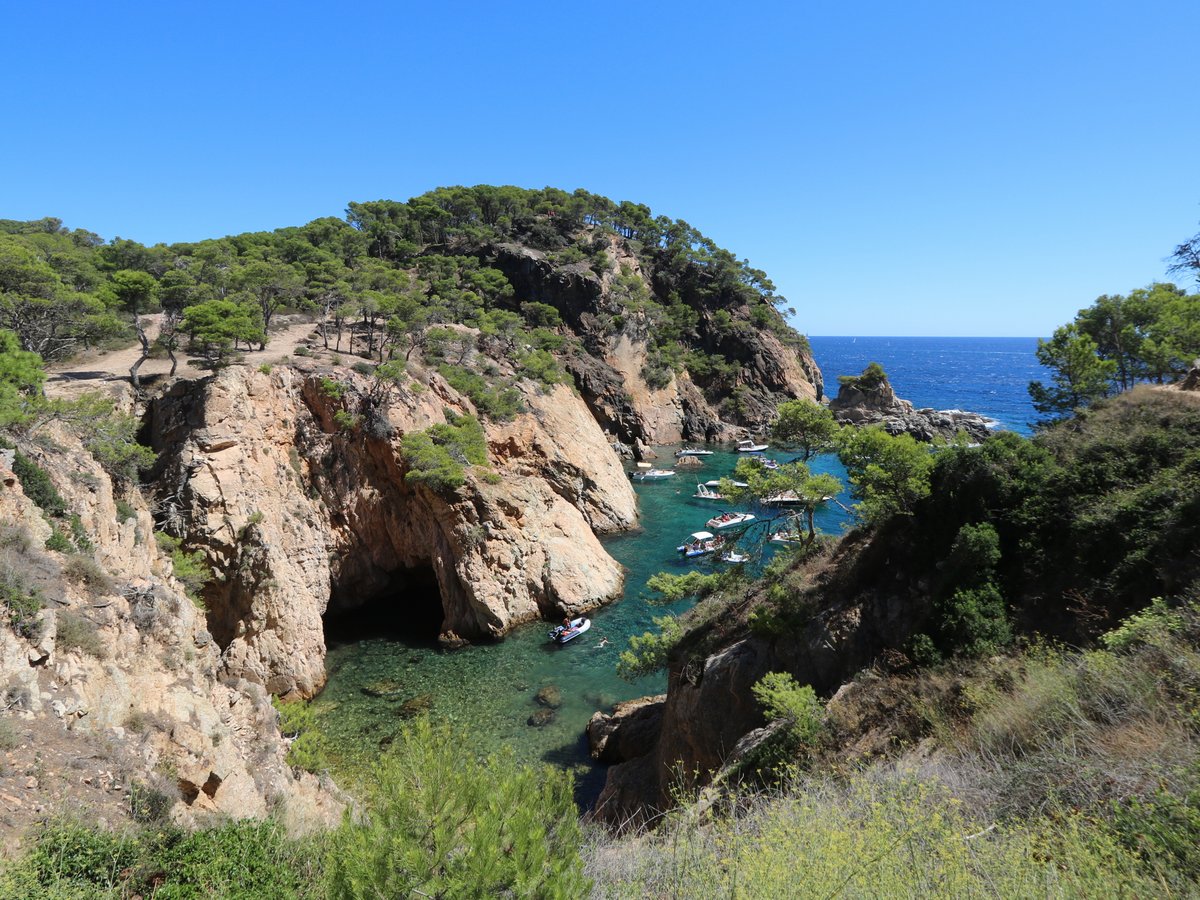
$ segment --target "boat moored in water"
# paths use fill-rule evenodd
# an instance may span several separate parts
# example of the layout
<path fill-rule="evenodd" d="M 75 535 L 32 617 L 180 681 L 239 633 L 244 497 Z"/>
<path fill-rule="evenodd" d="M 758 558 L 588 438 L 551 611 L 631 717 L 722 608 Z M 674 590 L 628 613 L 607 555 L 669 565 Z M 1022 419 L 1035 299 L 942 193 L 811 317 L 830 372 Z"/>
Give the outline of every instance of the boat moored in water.
<path fill-rule="evenodd" d="M 678 552 L 689 558 L 712 553 L 722 548 L 725 543 L 724 537 L 707 532 L 696 532 L 691 535 L 677 548 Z"/>
<path fill-rule="evenodd" d="M 752 439 L 747 439 L 738 442 L 737 448 L 737 452 L 742 453 L 758 453 L 767 450 L 769 446 L 768 444 L 756 444 Z"/>
<path fill-rule="evenodd" d="M 746 524 L 753 522 L 756 518 L 753 514 L 744 512 L 729 512 L 713 517 L 706 522 L 707 526 L 715 530 L 720 530 Z"/>
<path fill-rule="evenodd" d="M 550 631 L 549 636 L 554 643 L 564 644 L 572 640 L 588 630 L 591 626 L 590 618 L 580 617 L 569 620 L 569 624 L 560 625 Z"/>
<path fill-rule="evenodd" d="M 712 455 L 714 451 L 708 449 L 696 448 L 685 446 L 675 452 L 675 457 L 680 458 L 688 456 L 695 457 L 707 456 Z"/>
<path fill-rule="evenodd" d="M 630 473 L 630 477 L 636 481 L 650 481 L 661 480 L 675 476 L 677 473 L 672 470 L 651 468 L 653 469 L 640 470 Z"/>

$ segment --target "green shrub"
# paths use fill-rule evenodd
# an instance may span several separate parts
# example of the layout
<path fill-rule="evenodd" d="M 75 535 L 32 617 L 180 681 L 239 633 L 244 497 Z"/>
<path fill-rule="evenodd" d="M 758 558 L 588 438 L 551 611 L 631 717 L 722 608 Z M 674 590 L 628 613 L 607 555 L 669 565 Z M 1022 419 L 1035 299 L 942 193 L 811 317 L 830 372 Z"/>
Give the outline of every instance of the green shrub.
<path fill-rule="evenodd" d="M 46 541 L 44 545 L 46 549 L 58 552 L 69 553 L 75 549 L 70 539 L 65 532 L 58 528 L 54 528 L 51 535 Z"/>
<path fill-rule="evenodd" d="M 327 863 L 331 896 L 346 898 L 407 897 L 500 897 L 576 898 L 587 895 L 588 887 L 579 853 L 581 838 L 570 775 L 547 768 L 520 768 L 509 754 L 481 760 L 445 726 L 434 726 L 422 717 L 405 725 L 397 742 L 375 767 L 365 815 L 357 822 L 348 815 L 333 837 Z"/>
<path fill-rule="evenodd" d="M 74 544 L 77 549 L 82 552 L 91 552 L 94 548 L 93 544 L 84 527 L 79 514 L 72 514 L 69 518 L 69 523 Z"/>
<path fill-rule="evenodd" d="M 675 575 L 665 572 L 659 572 L 649 578 L 645 586 L 663 602 L 670 603 L 690 597 L 703 597 L 717 590 L 721 586 L 723 576 L 719 574 L 706 574 L 699 572 L 692 572 L 682 575 Z"/>
<path fill-rule="evenodd" d="M 188 552 L 183 549 L 181 540 L 163 532 L 155 532 L 155 538 L 160 551 L 171 557 L 174 577 L 182 582 L 190 599 L 202 608 L 199 594 L 212 579 L 212 572 L 203 553 L 199 550 Z"/>
<path fill-rule="evenodd" d="M 258 371 L 262 374 L 266 375 L 270 375 L 272 371 L 272 365 L 264 363 L 258 367 Z"/>
<path fill-rule="evenodd" d="M 9 625 L 17 635 L 30 640 L 36 639 L 41 633 L 42 623 L 38 615 L 44 606 L 44 601 L 39 590 L 26 586 L 23 578 L 13 572 L 6 576 L 0 578 L 0 599 L 7 609 Z"/>
<path fill-rule="evenodd" d="M 645 632 L 640 636 L 630 636 L 630 649 L 620 652 L 616 673 L 624 680 L 631 681 L 639 677 L 653 673 L 665 667 L 671 650 L 679 643 L 684 633 L 683 627 L 678 618 L 671 616 L 652 618 L 659 632 Z"/>
<path fill-rule="evenodd" d="M 116 522 L 121 523 L 136 518 L 137 514 L 136 510 L 132 505 L 125 501 L 119 498 L 114 500 L 117 514 Z"/>
<path fill-rule="evenodd" d="M 310 704 L 302 701 L 285 703 L 273 697 L 272 702 L 279 716 L 280 733 L 291 741 L 286 760 L 289 765 L 312 772 L 320 772 L 329 768 L 328 748 L 325 738 L 317 726 L 316 713 Z"/>
<path fill-rule="evenodd" d="M 406 434 L 401 441 L 401 452 L 408 470 L 404 478 L 411 483 L 424 485 L 439 493 L 450 493 L 465 484 L 465 465 L 487 465 L 487 446 L 484 432 L 478 420 L 472 416 L 454 416 L 451 412 L 448 423 L 431 426 L 423 431 Z"/>
<path fill-rule="evenodd" d="M 511 419 L 523 410 L 524 406 L 519 392 L 503 382 L 497 385 L 491 385 L 482 375 L 457 365 L 444 364 L 438 367 L 439 372 L 453 388 L 469 398 L 481 415 L 491 420 L 504 421 Z"/>
<path fill-rule="evenodd" d="M 60 516 L 66 513 L 66 503 L 55 487 L 47 473 L 22 453 L 18 452 L 14 455 L 13 469 L 27 497 L 48 516 Z"/>
<path fill-rule="evenodd" d="M 312 352 L 306 345 L 300 345 L 295 348 L 293 352 L 295 356 L 304 357 L 312 357 Z"/>
<path fill-rule="evenodd" d="M 1152 599 L 1148 607 L 1127 617 L 1118 627 L 1102 635 L 1100 640 L 1108 650 L 1124 650 L 1139 644 L 1144 644 L 1162 635 L 1179 631 L 1184 626 L 1184 618 L 1180 613 L 1169 608 L 1163 598 L 1157 597 Z"/>
<path fill-rule="evenodd" d="M 96 594 L 103 594 L 113 592 L 115 585 L 111 576 L 90 557 L 77 554 L 70 554 L 63 563 L 62 571 L 67 578 L 84 585 L 91 589 Z"/>

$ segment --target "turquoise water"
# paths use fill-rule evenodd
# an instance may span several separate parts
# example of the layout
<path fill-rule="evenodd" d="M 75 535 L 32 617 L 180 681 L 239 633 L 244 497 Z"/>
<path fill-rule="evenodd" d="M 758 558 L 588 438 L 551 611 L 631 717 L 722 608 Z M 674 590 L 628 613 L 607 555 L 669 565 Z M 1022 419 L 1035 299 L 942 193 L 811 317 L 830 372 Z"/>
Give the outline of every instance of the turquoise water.
<path fill-rule="evenodd" d="M 637 484 L 642 530 L 605 539 L 605 547 L 628 571 L 624 598 L 592 614 L 592 629 L 566 645 L 556 646 L 548 641 L 549 622 L 519 628 L 503 641 L 444 653 L 427 636 L 406 634 L 371 621 L 359 622 L 359 633 L 331 634 L 327 665 L 330 680 L 313 706 L 347 766 L 368 762 L 392 741 L 407 714 L 426 705 L 434 717 L 451 722 L 482 751 L 508 745 L 521 760 L 576 769 L 584 799 L 598 789 L 599 774 L 588 757 L 584 729 L 590 716 L 618 701 L 665 691 L 665 678 L 659 674 L 629 683 L 617 678 L 615 667 L 620 650 L 627 648 L 629 637 L 654 629 L 653 617 L 685 610 L 690 601 L 667 605 L 649 602 L 643 585 L 656 572 L 710 571 L 721 564 L 711 556 L 685 562 L 675 549 L 686 535 L 705 528 L 705 521 L 730 505 L 693 499 L 696 483 L 730 473 L 738 454 L 718 451 L 699 468 L 662 481 Z M 550 722 L 538 728 L 527 723 L 540 708 L 534 697 L 540 689 L 553 686 L 561 692 L 561 703 Z M 819 510 L 816 523 L 824 532 L 839 533 L 847 515 L 833 503 Z M 778 512 L 754 509 L 760 520 L 738 546 L 766 532 L 765 520 Z M 834 456 L 815 460 L 812 469 L 845 476 Z M 777 452 L 774 457 L 785 462 L 791 455 Z M 771 555 L 778 545 L 770 545 L 764 553 Z M 661 464 L 669 465 L 670 449 Z"/>

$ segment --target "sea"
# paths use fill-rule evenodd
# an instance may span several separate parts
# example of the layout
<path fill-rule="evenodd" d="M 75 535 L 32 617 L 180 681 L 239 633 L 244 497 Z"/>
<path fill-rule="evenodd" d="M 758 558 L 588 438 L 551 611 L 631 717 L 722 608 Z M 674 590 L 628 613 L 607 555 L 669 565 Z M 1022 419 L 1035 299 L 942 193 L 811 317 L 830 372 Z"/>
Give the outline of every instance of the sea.
<path fill-rule="evenodd" d="M 703 469 L 655 482 L 636 483 L 642 529 L 603 540 L 607 549 L 628 571 L 624 598 L 592 614 L 592 629 L 562 647 L 548 641 L 549 622 L 520 627 L 503 641 L 446 653 L 439 650 L 425 623 L 423 632 L 377 606 L 351 621 L 327 628 L 327 687 L 311 704 L 336 758 L 335 770 L 354 778 L 394 741 L 408 713 L 419 708 L 450 724 L 483 755 L 508 747 L 521 761 L 573 770 L 579 805 L 588 807 L 604 782 L 604 768 L 588 758 L 585 730 L 589 717 L 618 701 L 663 692 L 666 680 L 661 673 L 625 682 L 617 676 L 616 662 L 632 637 L 657 630 L 654 618 L 682 613 L 693 601 L 661 604 L 646 589 L 647 578 L 658 572 L 713 571 L 724 564 L 711 556 L 685 561 L 675 548 L 726 505 L 693 498 L 697 482 L 726 475 L 738 461 L 731 447 L 705 458 Z M 1030 380 L 1046 378 L 1034 356 L 1035 338 L 980 338 L 856 337 L 810 337 L 828 392 L 835 395 L 838 375 L 857 375 L 872 361 L 884 366 L 898 395 L 920 408 L 961 409 L 986 415 L 1000 427 L 1028 434 L 1034 414 L 1025 388 Z M 757 521 L 738 539 L 740 548 L 760 542 L 779 512 L 756 507 Z M 848 514 L 831 502 L 818 511 L 817 525 L 823 532 L 837 534 L 849 524 Z M 539 689 L 553 686 L 562 700 L 548 723 L 534 717 Z M 816 459 L 812 468 L 844 478 L 844 471 L 834 455 Z M 763 561 L 788 548 L 767 543 Z M 771 450 L 768 454 L 784 462 L 792 455 Z M 670 460 L 674 447 L 660 448 L 664 460 Z M 852 502 L 844 491 L 840 503 Z"/>

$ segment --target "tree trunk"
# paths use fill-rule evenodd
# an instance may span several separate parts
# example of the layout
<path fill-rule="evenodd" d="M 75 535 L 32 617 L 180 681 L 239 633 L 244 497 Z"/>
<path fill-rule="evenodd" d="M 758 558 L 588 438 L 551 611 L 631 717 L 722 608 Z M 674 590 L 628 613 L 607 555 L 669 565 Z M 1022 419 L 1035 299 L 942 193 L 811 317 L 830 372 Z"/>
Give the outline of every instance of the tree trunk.
<path fill-rule="evenodd" d="M 130 369 L 131 382 L 135 389 L 141 390 L 140 379 L 138 373 L 140 367 L 150 354 L 150 347 L 148 337 L 140 321 L 140 316 L 134 315 L 134 326 L 141 344 L 142 352 L 139 358 Z"/>

